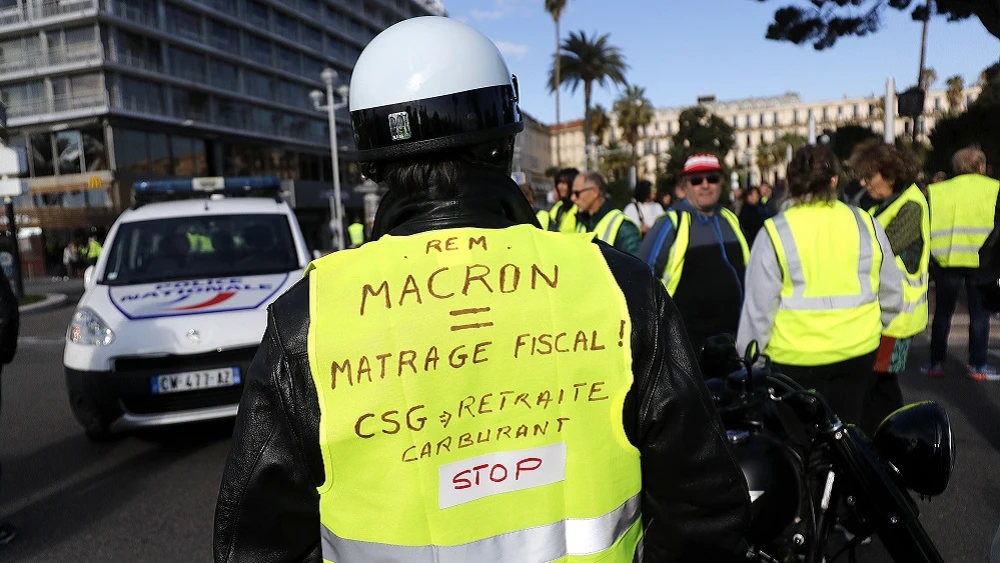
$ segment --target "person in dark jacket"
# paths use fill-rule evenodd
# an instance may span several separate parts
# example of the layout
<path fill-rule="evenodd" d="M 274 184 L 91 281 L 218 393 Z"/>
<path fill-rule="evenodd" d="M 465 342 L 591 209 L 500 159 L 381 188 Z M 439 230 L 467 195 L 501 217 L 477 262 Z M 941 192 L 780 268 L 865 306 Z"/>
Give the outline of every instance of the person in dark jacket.
<path fill-rule="evenodd" d="M 0 269 L 0 365 L 5 365 L 11 362 L 16 352 L 19 329 L 19 312 L 18 301 L 5 274 Z M 16 530 L 10 523 L 0 523 L 0 546 L 9 544 L 16 536 Z M 2 404 L 2 373 L 0 373 L 0 404 Z"/>
<path fill-rule="evenodd" d="M 752 247 L 754 239 L 759 231 L 763 226 L 764 222 L 769 216 L 769 209 L 762 201 L 760 190 L 754 186 L 747 190 L 743 195 L 743 201 L 738 215 L 740 225 L 748 245 Z"/>
<path fill-rule="evenodd" d="M 604 243 L 581 236 L 540 231 L 531 208 L 509 176 L 520 118 L 510 77 L 485 76 L 498 90 L 486 93 L 469 67 L 507 70 L 499 51 L 488 39 L 455 19 L 425 17 L 402 21 L 371 41 L 353 72 L 351 108 L 360 161 L 369 176 L 388 187 L 374 222 L 372 243 L 313 262 L 307 276 L 270 306 L 263 342 L 249 369 L 216 510 L 214 546 L 215 562 L 384 561 L 545 561 L 608 549 L 615 550 L 604 561 L 623 561 L 620 545 L 638 540 L 636 556 L 650 563 L 745 560 L 744 534 L 750 518 L 749 494 L 671 298 L 642 263 Z M 562 453 L 520 459 L 536 469 L 544 456 L 554 464 L 575 462 L 575 471 L 512 491 L 508 483 L 482 497 L 471 496 L 451 464 L 480 463 L 472 457 L 519 448 L 508 426 L 506 439 L 463 441 L 442 452 L 441 441 L 418 460 L 380 446 L 479 424 L 500 428 L 539 416 L 573 416 L 580 407 L 570 396 L 553 398 L 548 411 L 503 403 L 503 389 L 519 381 L 549 382 L 567 361 L 581 366 L 566 381 L 618 376 L 589 365 L 622 355 L 628 376 L 619 413 L 568 419 L 564 433 L 583 423 L 600 433 L 613 428 L 620 440 L 551 438 Z M 414 338 L 434 337 L 444 349 L 469 336 L 484 339 L 483 353 L 439 358 L 443 372 L 415 374 L 408 368 L 428 370 L 425 360 L 395 362 L 362 384 L 341 370 L 335 383 L 333 370 L 313 371 L 325 354 L 362 354 L 363 345 L 406 346 Z M 632 478 L 638 470 L 642 483 L 629 527 L 642 536 L 625 538 L 617 527 L 604 534 L 566 534 L 558 515 L 552 525 L 520 529 L 544 514 L 560 514 L 577 499 L 600 499 Z M 486 383 L 496 386 L 490 402 L 393 427 L 394 413 L 383 414 L 384 430 L 369 432 L 380 419 L 354 413 L 389 400 L 400 403 L 419 397 L 438 400 L 428 389 L 457 396 Z M 321 290 L 361 277 L 423 275 L 432 270 L 431 278 L 415 289 L 425 297 L 386 300 L 349 297 L 330 299 Z M 555 309 L 575 318 L 611 319 L 616 331 L 610 340 L 573 343 L 548 335 L 552 348 L 524 333 L 515 342 L 493 338 L 543 325 L 560 326 Z M 417 119 L 400 117 L 399 107 L 424 113 L 428 95 L 452 98 L 459 115 L 440 115 L 440 127 L 409 134 Z M 581 475 L 604 470 L 588 460 L 610 458 L 617 467 L 632 456 L 608 458 L 607 453 L 635 448 L 634 466 L 608 480 L 568 490 L 561 481 L 581 483 Z M 510 363 L 532 357 L 549 358 L 556 373 L 511 371 Z M 428 526 L 444 518 L 507 502 L 511 510 L 484 511 L 448 526 Z M 467 120 L 468 98 L 507 121 Z M 487 542 L 432 541 L 470 531 L 489 530 Z M 512 527 L 534 538 L 553 530 L 552 544 L 524 541 L 503 531 Z M 464 309 L 470 297 L 496 300 L 493 309 Z M 404 493 L 394 478 L 404 465 L 415 486 Z M 507 470 L 498 464 L 488 470 L 492 483 L 506 482 Z M 397 144 L 381 133 L 391 112 Z M 326 313 L 344 302 L 351 312 L 341 317 Z M 607 275 L 572 276 L 596 265 Z M 603 525 L 599 519 L 573 522 L 590 530 Z M 537 504 L 553 491 L 562 495 L 559 503 Z M 585 344 L 589 351 L 583 363 L 571 356 Z M 595 412 L 612 404 L 597 392 Z M 378 487 L 344 488 L 364 478 Z M 384 105 L 373 105 L 364 93 L 379 96 Z M 351 423 L 331 424 L 346 411 Z M 411 543 L 390 540 L 408 534 L 416 538 Z M 399 520 L 399 514 L 413 512 L 415 521 Z M 524 309 L 525 299 L 546 306 Z M 572 255 L 544 252 L 558 246 Z M 534 259 L 535 269 L 516 269 Z M 388 499 L 380 490 L 400 490 Z M 322 338 L 331 329 L 341 337 Z"/>
<path fill-rule="evenodd" d="M 571 195 L 577 209 L 577 231 L 582 232 L 595 232 L 597 238 L 628 254 L 637 255 L 640 246 L 641 236 L 640 227 L 623 212 L 614 208 L 608 198 L 605 180 L 598 172 L 584 172 L 577 176 L 574 182 Z"/>

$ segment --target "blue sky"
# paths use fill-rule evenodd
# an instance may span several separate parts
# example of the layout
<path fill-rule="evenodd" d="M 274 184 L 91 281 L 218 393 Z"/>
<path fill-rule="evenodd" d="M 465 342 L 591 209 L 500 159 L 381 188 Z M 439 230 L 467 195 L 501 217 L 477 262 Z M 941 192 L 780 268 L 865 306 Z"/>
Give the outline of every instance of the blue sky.
<path fill-rule="evenodd" d="M 918 68 L 921 26 L 906 13 L 886 9 L 883 31 L 869 37 L 843 39 L 826 51 L 763 39 L 775 8 L 804 0 L 641 0 L 570 0 L 560 23 L 563 38 L 571 31 L 610 33 L 610 42 L 621 49 L 631 67 L 627 75 L 630 82 L 646 88 L 649 99 L 658 107 L 693 105 L 697 96 L 713 94 L 722 100 L 798 92 L 806 102 L 883 92 L 886 78 L 892 76 L 901 90 L 915 83 Z M 545 123 L 554 123 L 555 97 L 547 91 L 545 82 L 555 44 L 554 25 L 541 0 L 444 0 L 448 13 L 484 32 L 500 46 L 520 83 L 523 109 Z M 938 72 L 937 88 L 943 88 L 946 78 L 960 73 L 971 84 L 983 69 L 1000 58 L 1000 40 L 987 33 L 976 18 L 955 24 L 936 18 L 930 23 L 927 64 Z M 563 89 L 561 121 L 583 117 L 582 87 L 574 95 Z M 595 90 L 594 101 L 608 107 L 619 93 L 615 87 Z"/>

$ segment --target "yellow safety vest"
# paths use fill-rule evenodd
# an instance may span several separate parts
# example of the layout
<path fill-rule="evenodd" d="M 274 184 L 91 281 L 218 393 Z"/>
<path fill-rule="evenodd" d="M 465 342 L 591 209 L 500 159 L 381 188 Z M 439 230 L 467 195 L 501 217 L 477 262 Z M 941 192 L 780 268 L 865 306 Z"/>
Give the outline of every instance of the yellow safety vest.
<path fill-rule="evenodd" d="M 351 243 L 355 247 L 361 246 L 364 242 L 364 225 L 360 223 L 353 223 L 348 226 L 348 231 Z"/>
<path fill-rule="evenodd" d="M 593 232 L 599 240 L 613 246 L 617 238 L 620 228 L 625 221 L 635 224 L 630 218 L 621 211 L 616 209 L 611 209 L 594 227 Z M 583 224 L 577 222 L 577 232 L 582 233 L 588 232 Z"/>
<path fill-rule="evenodd" d="M 686 212 L 679 212 L 675 210 L 667 211 L 669 219 L 676 230 L 675 240 L 669 251 L 667 263 L 661 275 L 661 279 L 670 295 L 673 296 L 680 282 L 683 271 L 684 263 L 690 240 L 690 214 Z M 730 226 L 741 246 L 744 267 L 748 263 L 750 250 L 739 223 L 738 217 L 732 212 L 725 208 L 720 208 L 720 213 Z"/>
<path fill-rule="evenodd" d="M 408 236 L 385 236 L 358 249 L 335 253 L 313 262 L 307 271 L 310 287 L 309 361 L 320 404 L 320 442 L 326 482 L 318 488 L 323 559 L 333 563 L 475 561 L 504 563 L 586 562 L 631 563 L 641 541 L 639 451 L 627 441 L 622 422 L 623 401 L 632 384 L 629 316 L 626 302 L 591 235 L 561 235 L 520 224 L 503 230 L 464 228 L 434 231 Z M 601 306 L 579 307 L 584 300 Z"/>
<path fill-rule="evenodd" d="M 884 228 L 892 222 L 905 204 L 912 201 L 921 207 L 921 235 L 923 242 L 921 257 L 916 272 L 909 272 L 901 258 L 897 255 L 895 259 L 898 267 L 903 274 L 904 283 L 903 292 L 904 303 L 902 310 L 882 333 L 893 338 L 908 338 L 919 334 L 926 328 L 928 321 L 928 278 L 930 251 L 930 221 L 927 201 L 916 185 L 913 185 L 900 194 L 895 201 L 879 213 L 875 214 L 877 207 L 873 208 L 871 212 Z"/>
<path fill-rule="evenodd" d="M 799 204 L 764 222 L 764 226 L 773 244 L 782 273 L 782 287 L 779 307 L 765 351 L 775 362 L 792 365 L 809 366 L 830 364 L 867 354 L 878 347 L 882 331 L 881 312 L 877 296 L 880 282 L 879 271 L 883 257 L 871 217 L 866 213 L 838 201 Z"/>
<path fill-rule="evenodd" d="M 558 200 L 549 211 L 551 222 L 550 230 L 557 230 L 558 232 L 569 233 L 577 232 L 577 223 L 576 216 L 578 212 L 578 208 L 575 204 L 571 205 L 569 209 L 563 210 L 564 204 L 562 200 Z"/>
<path fill-rule="evenodd" d="M 956 267 L 979 268 L 979 251 L 994 227 L 994 216 L 1000 185 L 997 180 L 977 174 L 965 174 L 946 181 L 929 185 L 931 254 L 940 265 L 947 268 Z"/>
<path fill-rule="evenodd" d="M 86 256 L 91 259 L 97 259 L 100 255 L 103 249 L 102 245 L 95 240 L 91 240 L 93 241 L 89 241 L 87 249 Z"/>
<path fill-rule="evenodd" d="M 551 217 L 549 211 L 544 210 L 540 210 L 536 212 L 536 217 L 540 225 L 543 230 L 549 230 L 552 222 Z"/>
<path fill-rule="evenodd" d="M 186 235 L 188 239 L 190 252 L 199 253 L 213 252 L 213 246 L 210 237 L 206 235 L 188 232 Z"/>

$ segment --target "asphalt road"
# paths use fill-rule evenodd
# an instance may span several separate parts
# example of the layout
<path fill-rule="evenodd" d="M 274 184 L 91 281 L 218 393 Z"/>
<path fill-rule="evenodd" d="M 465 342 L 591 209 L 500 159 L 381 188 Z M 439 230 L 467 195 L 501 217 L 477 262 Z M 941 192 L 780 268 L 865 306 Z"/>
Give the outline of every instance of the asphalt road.
<path fill-rule="evenodd" d="M 0 562 L 198 562 L 211 560 L 212 519 L 219 481 L 229 445 L 230 423 L 204 425 L 156 435 L 129 436 L 105 445 L 87 442 L 69 409 L 61 363 L 63 334 L 79 292 L 78 282 L 50 284 L 46 286 L 75 294 L 61 309 L 24 316 L 18 356 L 3 372 L 3 408 L 0 414 L 0 460 L 4 471 L 0 495 L 0 521 L 11 521 L 21 530 L 15 542 L 0 549 Z M 964 377 L 967 316 L 955 315 L 948 376 L 934 379 L 915 371 L 927 358 L 926 336 L 914 344 L 909 363 L 914 368 L 902 378 L 906 401 L 933 399 L 944 405 L 950 414 L 959 451 L 950 489 L 932 502 L 920 502 L 922 520 L 947 562 L 985 562 L 994 532 L 1000 522 L 1000 383 L 978 383 Z M 860 561 L 884 561 L 876 544 L 860 550 Z M 992 350 L 1000 350 L 1000 329 L 993 334 Z M 1000 364 L 1000 354 L 992 351 L 992 360 Z"/>

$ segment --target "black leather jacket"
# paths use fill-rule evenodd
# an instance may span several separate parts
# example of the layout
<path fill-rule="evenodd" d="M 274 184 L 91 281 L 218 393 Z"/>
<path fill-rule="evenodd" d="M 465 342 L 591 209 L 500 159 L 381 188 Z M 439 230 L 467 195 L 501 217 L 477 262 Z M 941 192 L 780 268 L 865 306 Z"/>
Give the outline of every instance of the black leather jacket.
<path fill-rule="evenodd" d="M 626 435 L 640 451 L 643 483 L 642 507 L 645 562 L 741 561 L 742 535 L 751 518 L 746 482 L 732 454 L 674 304 L 643 262 L 597 242 L 626 298 L 633 325 L 632 339 L 634 384 L 625 401 L 623 419 Z M 247 377 L 230 453 L 223 478 L 215 516 L 214 554 L 216 562 L 321 562 L 317 487 L 325 480 L 319 444 L 319 407 L 307 357 L 309 284 L 299 282 L 269 308 L 267 330 Z M 374 239 L 385 233 L 404 235 L 434 229 L 465 227 L 501 228 L 515 224 L 536 222 L 530 206 L 509 178 L 469 178 L 456 199 L 399 199 L 390 194 L 384 198 L 375 222 Z"/>

